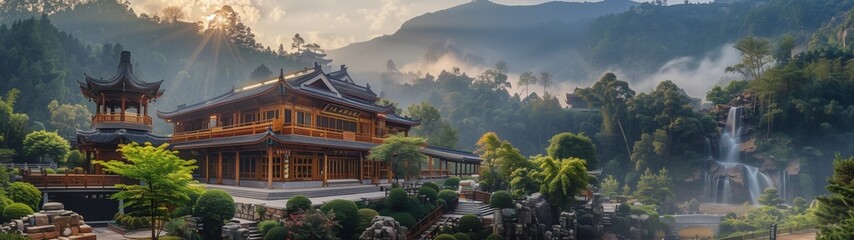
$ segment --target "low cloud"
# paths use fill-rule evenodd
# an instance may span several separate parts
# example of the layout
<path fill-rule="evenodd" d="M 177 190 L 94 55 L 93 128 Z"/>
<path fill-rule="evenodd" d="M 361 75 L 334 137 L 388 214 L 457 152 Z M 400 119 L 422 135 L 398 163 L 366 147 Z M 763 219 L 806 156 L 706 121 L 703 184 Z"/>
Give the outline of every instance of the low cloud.
<path fill-rule="evenodd" d="M 286 15 L 286 11 L 282 10 L 281 8 L 277 6 L 278 7 L 273 8 L 269 15 L 271 19 L 272 19 L 275 21 L 279 21 L 282 17 Z"/>
<path fill-rule="evenodd" d="M 728 66 L 732 66 L 740 62 L 740 53 L 729 44 L 725 44 L 714 51 L 699 59 L 692 57 L 680 57 L 672 60 L 663 65 L 656 73 L 637 82 L 631 84 L 633 89 L 638 92 L 647 92 L 653 89 L 661 82 L 666 80 L 670 80 L 683 89 L 689 96 L 697 98 L 704 99 L 707 92 L 716 85 L 726 84 L 737 76 L 731 74 L 725 73 L 724 69 Z"/>

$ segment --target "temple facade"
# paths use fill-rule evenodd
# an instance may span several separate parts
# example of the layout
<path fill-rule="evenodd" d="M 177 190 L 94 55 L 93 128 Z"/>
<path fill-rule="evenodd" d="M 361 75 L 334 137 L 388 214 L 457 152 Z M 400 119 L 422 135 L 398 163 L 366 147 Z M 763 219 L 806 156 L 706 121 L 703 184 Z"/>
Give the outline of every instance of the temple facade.
<path fill-rule="evenodd" d="M 168 137 L 152 133 L 152 118 L 148 115 L 150 103 L 160 97 L 165 91 L 160 87 L 163 81 L 151 82 L 145 82 L 134 76 L 130 52 L 124 50 L 121 54 L 116 74 L 106 80 L 102 78 L 97 79 L 86 75 L 84 81 L 78 81 L 83 96 L 96 105 L 96 110 L 91 122 L 91 130 L 77 130 L 77 148 L 85 152 L 87 160 L 105 160 L 122 159 L 121 153 L 116 151 L 119 145 L 132 142 L 142 143 L 149 142 L 155 145 L 159 145 L 168 141 Z M 101 165 L 89 165 L 91 173 L 102 174 Z"/>
<path fill-rule="evenodd" d="M 194 176 L 203 183 L 253 187 L 279 188 L 327 186 L 331 183 L 344 182 L 375 183 L 392 180 L 392 169 L 384 163 L 367 159 L 370 149 L 380 144 L 391 134 L 407 135 L 410 128 L 419 125 L 420 121 L 395 114 L 393 106 L 380 106 L 374 103 L 380 99 L 369 87 L 357 85 L 349 75 L 345 66 L 334 72 L 324 72 L 320 64 L 313 67 L 290 73 L 282 73 L 277 77 L 239 88 L 234 88 L 223 94 L 202 102 L 180 106 L 170 111 L 158 111 L 157 115 L 173 125 L 171 146 L 186 158 L 197 159 L 199 166 Z M 475 174 L 481 161 L 480 157 L 467 152 L 424 146 L 421 152 L 428 156 L 428 161 L 421 166 L 421 177 L 441 177 L 453 174 Z"/>

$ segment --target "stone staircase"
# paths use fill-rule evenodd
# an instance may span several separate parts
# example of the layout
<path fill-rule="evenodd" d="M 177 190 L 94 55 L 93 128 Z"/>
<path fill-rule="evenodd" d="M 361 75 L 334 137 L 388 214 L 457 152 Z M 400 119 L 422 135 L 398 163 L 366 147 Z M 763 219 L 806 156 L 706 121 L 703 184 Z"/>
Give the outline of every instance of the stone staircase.
<path fill-rule="evenodd" d="M 492 215 L 495 209 L 491 208 L 487 205 L 481 202 L 477 201 L 460 201 L 456 209 L 450 214 L 461 215 L 471 214 L 474 215 L 487 216 Z"/>
<path fill-rule="evenodd" d="M 269 189 L 245 187 L 240 187 L 217 185 L 207 185 L 207 189 L 217 189 L 222 190 L 228 193 L 232 196 L 246 198 L 262 200 L 279 200 L 288 199 L 298 195 L 302 195 L 310 198 L 314 198 L 335 196 L 376 192 L 380 191 L 380 187 L 373 185 L 367 185 L 356 183 L 337 183 L 334 185 L 330 184 L 330 187 L 305 188 L 289 189 Z"/>
<path fill-rule="evenodd" d="M 249 229 L 250 233 L 248 240 L 263 240 L 264 236 L 261 233 L 257 228 L 257 223 L 255 224 L 253 224 L 246 229 Z"/>

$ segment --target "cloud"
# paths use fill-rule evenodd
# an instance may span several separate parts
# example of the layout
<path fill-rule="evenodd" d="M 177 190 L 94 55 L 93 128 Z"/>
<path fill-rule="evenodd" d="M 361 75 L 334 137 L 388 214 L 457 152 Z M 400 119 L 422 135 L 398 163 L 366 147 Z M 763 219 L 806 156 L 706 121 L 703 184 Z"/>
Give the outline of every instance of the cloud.
<path fill-rule="evenodd" d="M 740 62 L 740 53 L 729 44 L 725 44 L 714 51 L 708 54 L 701 59 L 697 59 L 692 57 L 681 57 L 671 60 L 665 64 L 654 74 L 640 81 L 633 84 L 632 88 L 637 92 L 644 91 L 648 91 L 656 87 L 659 82 L 666 80 L 670 80 L 683 89 L 689 96 L 697 98 L 704 99 L 707 92 L 714 86 L 720 84 L 725 84 L 736 77 L 723 71 L 727 66 L 731 66 Z"/>
<path fill-rule="evenodd" d="M 351 43 L 356 41 L 355 36 L 349 35 L 348 36 L 336 34 L 324 33 L 313 31 L 308 31 L 303 36 L 307 43 L 316 43 L 320 45 L 322 49 L 334 49 L 338 48 L 343 47 Z"/>
<path fill-rule="evenodd" d="M 286 11 L 283 10 L 278 6 L 273 9 L 272 10 L 269 15 L 274 21 L 279 21 L 282 17 L 286 15 Z"/>
<path fill-rule="evenodd" d="M 204 21 L 205 17 L 211 14 L 224 5 L 230 5 L 240 16 L 244 23 L 251 24 L 257 23 L 261 18 L 260 10 L 256 6 L 262 5 L 260 1 L 244 0 L 210 0 L 206 1 L 198 0 L 130 0 L 132 8 L 138 13 L 145 13 L 149 15 L 160 15 L 160 11 L 164 8 L 170 6 L 179 6 L 185 11 L 186 15 L 185 19 L 197 21 L 199 20 Z"/>
<path fill-rule="evenodd" d="M 395 20 L 399 22 L 405 21 L 407 17 L 411 17 L 410 10 L 408 6 L 402 4 L 397 0 L 382 0 L 382 5 L 380 8 L 371 10 L 364 8 L 358 9 L 357 13 L 361 14 L 369 21 L 370 25 L 369 29 L 374 31 L 382 29 L 384 25 L 389 23 L 389 21 Z"/>

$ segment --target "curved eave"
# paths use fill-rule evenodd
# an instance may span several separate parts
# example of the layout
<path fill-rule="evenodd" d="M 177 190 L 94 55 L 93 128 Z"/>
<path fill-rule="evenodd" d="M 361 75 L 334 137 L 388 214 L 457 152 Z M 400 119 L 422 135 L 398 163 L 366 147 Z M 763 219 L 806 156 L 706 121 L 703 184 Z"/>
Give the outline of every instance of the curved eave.
<path fill-rule="evenodd" d="M 265 86 L 260 86 L 258 90 L 249 94 L 237 96 L 235 97 L 236 94 L 240 94 L 242 92 L 238 92 L 233 88 L 229 91 L 221 95 L 208 100 L 191 105 L 182 107 L 175 110 L 166 112 L 160 111 L 156 111 L 157 116 L 163 119 L 171 119 L 201 111 L 217 107 L 226 104 L 231 103 L 266 94 L 275 89 L 282 82 L 277 82 L 276 84 L 272 84 Z M 244 90 L 248 92 L 252 90 Z"/>
<path fill-rule="evenodd" d="M 419 119 L 408 119 L 395 115 L 391 116 L 393 117 L 387 117 L 386 120 L 387 122 L 391 122 L 400 124 L 412 127 L 417 126 L 421 124 L 421 120 Z"/>
<path fill-rule="evenodd" d="M 170 138 L 167 136 L 156 135 L 146 131 L 137 133 L 131 132 L 124 129 L 115 129 L 116 132 L 101 132 L 100 129 L 95 129 L 87 131 L 77 129 L 77 145 L 104 144 L 114 144 L 132 142 L 141 143 L 149 142 L 155 145 L 159 145 L 163 143 L 169 142 Z"/>
<path fill-rule="evenodd" d="M 104 81 L 90 77 L 86 74 L 84 74 L 85 82 L 77 81 L 83 94 L 88 97 L 94 97 L 100 92 L 117 91 L 138 93 L 147 95 L 151 98 L 157 98 L 163 95 L 164 90 L 160 89 L 163 80 L 148 83 L 137 81 L 129 71 L 120 71 L 118 74 L 109 80 Z"/>

